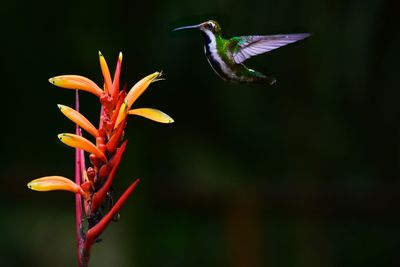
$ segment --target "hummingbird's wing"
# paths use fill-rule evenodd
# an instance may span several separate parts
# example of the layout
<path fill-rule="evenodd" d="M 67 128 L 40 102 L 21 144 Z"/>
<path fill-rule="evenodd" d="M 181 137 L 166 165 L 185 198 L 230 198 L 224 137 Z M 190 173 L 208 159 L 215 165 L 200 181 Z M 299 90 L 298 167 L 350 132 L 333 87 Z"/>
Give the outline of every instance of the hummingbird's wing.
<path fill-rule="evenodd" d="M 229 40 L 231 48 L 233 60 L 237 64 L 244 62 L 247 59 L 253 56 L 264 53 L 303 39 L 311 35 L 307 33 L 303 33 L 301 34 L 272 35 L 260 36 L 246 36 L 234 37 Z"/>

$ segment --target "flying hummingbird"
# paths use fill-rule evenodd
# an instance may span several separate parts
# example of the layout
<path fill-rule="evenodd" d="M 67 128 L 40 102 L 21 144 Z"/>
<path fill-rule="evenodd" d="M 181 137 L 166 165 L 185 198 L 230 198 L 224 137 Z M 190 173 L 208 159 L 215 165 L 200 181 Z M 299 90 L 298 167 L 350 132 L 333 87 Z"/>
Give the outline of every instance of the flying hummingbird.
<path fill-rule="evenodd" d="M 267 76 L 259 72 L 246 67 L 243 62 L 249 58 L 256 55 L 268 52 L 286 45 L 303 39 L 309 36 L 309 33 L 274 35 L 254 35 L 233 37 L 229 39 L 224 39 L 219 25 L 215 20 L 210 20 L 203 23 L 195 25 L 176 28 L 172 31 L 187 29 L 199 29 L 204 33 L 205 41 L 204 49 L 207 60 L 216 73 L 224 80 L 228 82 L 249 83 L 268 84 L 272 85 L 276 82 L 275 78 Z"/>

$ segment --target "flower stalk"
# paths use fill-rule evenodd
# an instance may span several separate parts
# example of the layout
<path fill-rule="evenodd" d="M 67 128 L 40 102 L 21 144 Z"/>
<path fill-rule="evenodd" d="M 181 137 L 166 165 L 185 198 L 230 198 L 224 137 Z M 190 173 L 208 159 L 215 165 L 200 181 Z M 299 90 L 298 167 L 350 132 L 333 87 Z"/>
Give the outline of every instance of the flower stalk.
<path fill-rule="evenodd" d="M 128 91 L 120 89 L 120 78 L 122 62 L 122 53 L 119 54 L 114 75 L 111 76 L 108 65 L 103 55 L 99 51 L 99 61 L 104 80 L 103 90 L 93 81 L 80 75 L 67 75 L 57 76 L 49 79 L 50 83 L 62 88 L 75 90 L 75 109 L 59 104 L 58 106 L 61 112 L 76 125 L 74 133 L 62 133 L 57 136 L 61 142 L 75 149 L 75 181 L 61 176 L 47 176 L 33 180 L 27 184 L 31 190 L 42 191 L 63 190 L 75 193 L 76 233 L 78 252 L 78 267 L 87 267 L 89 263 L 91 248 L 110 223 L 118 214 L 121 208 L 138 184 L 140 179 L 135 180 L 125 191 L 113 205 L 111 189 L 119 166 L 127 147 L 127 139 L 125 139 L 125 130 L 127 123 L 127 115 L 133 115 L 140 116 L 161 123 L 172 123 L 173 119 L 162 111 L 152 108 L 143 108 L 131 109 L 134 103 L 143 92 L 154 82 L 160 80 L 161 72 L 155 72 L 140 80 Z M 98 129 L 80 112 L 79 101 L 79 90 L 94 94 L 98 98 L 101 105 Z M 85 163 L 85 151 L 91 163 L 87 167 Z M 81 128 L 90 136 L 84 138 Z"/>

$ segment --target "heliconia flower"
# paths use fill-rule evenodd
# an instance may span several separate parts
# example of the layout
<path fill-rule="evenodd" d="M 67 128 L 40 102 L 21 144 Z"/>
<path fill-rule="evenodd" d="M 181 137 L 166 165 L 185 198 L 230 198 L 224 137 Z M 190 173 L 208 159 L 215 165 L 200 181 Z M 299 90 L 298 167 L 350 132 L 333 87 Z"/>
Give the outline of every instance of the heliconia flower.
<path fill-rule="evenodd" d="M 85 138 L 81 136 L 75 134 L 67 133 L 63 133 L 58 135 L 59 140 L 70 147 L 79 148 L 85 151 L 93 154 L 105 162 L 107 162 L 107 160 L 103 152 L 96 146 L 91 142 Z"/>
<path fill-rule="evenodd" d="M 57 86 L 68 89 L 75 90 L 75 108 L 62 105 L 58 105 L 61 112 L 76 125 L 75 134 L 69 133 L 62 133 L 58 135 L 59 140 L 69 146 L 75 148 L 75 181 L 59 176 L 47 176 L 33 180 L 26 185 L 31 189 L 38 191 L 64 190 L 75 193 L 76 232 L 78 251 L 78 267 L 88 267 L 91 248 L 109 224 L 117 215 L 122 206 L 138 184 L 139 180 L 135 180 L 122 194 L 115 203 L 115 197 L 112 193 L 113 183 L 128 142 L 125 136 L 128 115 L 137 115 L 161 123 L 170 123 L 175 122 L 172 118 L 160 110 L 152 108 L 132 108 L 133 104 L 153 82 L 161 80 L 162 72 L 155 72 L 138 81 L 128 92 L 125 86 L 120 89 L 120 82 L 122 59 L 122 53 L 119 53 L 113 77 L 111 76 L 109 66 L 99 50 L 99 62 L 104 81 L 100 87 L 90 79 L 79 75 L 64 75 L 50 78 L 49 82 Z M 79 96 L 78 90 L 87 91 L 97 96 L 101 106 L 98 127 L 94 126 L 85 116 L 80 113 Z M 97 141 L 92 142 L 82 136 L 82 128 Z M 89 157 L 91 165 L 86 167 L 85 152 L 90 153 Z"/>
<path fill-rule="evenodd" d="M 58 76 L 50 78 L 49 82 L 59 87 L 76 90 L 76 89 L 80 90 L 87 91 L 96 95 L 96 96 L 100 96 L 103 92 L 103 90 L 96 85 L 93 81 L 85 77 L 78 75 L 61 75 L 63 76 Z"/>
<path fill-rule="evenodd" d="M 99 133 L 96 127 L 85 117 L 80 113 L 76 111 L 76 110 L 64 105 L 58 104 L 58 106 L 60 110 L 65 116 L 85 130 L 94 137 L 98 137 Z"/>
<path fill-rule="evenodd" d="M 80 194 L 85 197 L 87 195 L 86 194 L 82 188 L 70 179 L 60 176 L 48 176 L 44 177 L 33 180 L 27 184 L 28 188 L 29 188 L 36 191 L 45 191 L 62 190 Z"/>
<path fill-rule="evenodd" d="M 159 110 L 151 108 L 139 108 L 137 109 L 133 109 L 128 111 L 128 114 L 133 115 L 141 116 L 154 121 L 162 123 L 173 123 L 174 121 L 170 116 Z"/>

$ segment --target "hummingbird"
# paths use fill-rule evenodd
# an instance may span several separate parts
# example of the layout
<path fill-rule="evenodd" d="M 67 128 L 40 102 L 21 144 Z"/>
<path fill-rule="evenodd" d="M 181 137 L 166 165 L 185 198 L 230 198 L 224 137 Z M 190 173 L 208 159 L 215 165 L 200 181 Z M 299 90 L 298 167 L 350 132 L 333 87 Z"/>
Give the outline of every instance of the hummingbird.
<path fill-rule="evenodd" d="M 221 28 L 216 20 L 210 20 L 199 24 L 175 28 L 173 31 L 188 29 L 198 29 L 204 33 L 205 41 L 204 50 L 206 58 L 214 71 L 224 80 L 228 82 L 241 83 L 274 84 L 276 79 L 246 67 L 243 62 L 251 57 L 268 52 L 281 47 L 299 41 L 311 35 L 308 33 L 290 34 L 270 35 L 259 35 L 239 36 L 228 39 L 223 39 Z"/>

